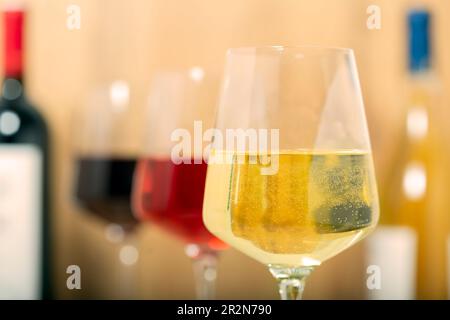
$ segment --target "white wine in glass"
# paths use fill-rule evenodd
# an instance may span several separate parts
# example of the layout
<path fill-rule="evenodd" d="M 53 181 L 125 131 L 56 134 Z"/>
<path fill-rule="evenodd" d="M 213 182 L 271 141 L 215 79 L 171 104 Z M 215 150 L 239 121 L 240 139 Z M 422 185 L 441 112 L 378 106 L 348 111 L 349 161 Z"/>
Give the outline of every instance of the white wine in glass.
<path fill-rule="evenodd" d="M 335 81 L 345 80 L 342 67 L 349 63 L 349 75 L 355 72 L 350 49 L 323 49 L 314 47 L 294 48 L 271 47 L 254 49 L 238 49 L 230 51 L 217 121 L 217 131 L 209 160 L 204 205 L 204 222 L 212 233 L 238 250 L 267 265 L 272 273 L 279 281 L 282 299 L 301 299 L 305 279 L 316 266 L 354 244 L 373 230 L 378 220 L 378 199 L 369 141 L 360 96 L 354 99 L 347 97 L 348 105 L 338 113 L 333 109 L 342 105 L 342 97 L 331 101 L 323 95 L 334 96 L 339 88 L 344 96 L 351 92 L 351 86 L 359 86 L 358 82 L 338 85 Z M 230 129 L 241 129 L 241 142 L 263 137 L 251 134 L 252 130 L 259 132 L 276 129 L 279 133 L 279 148 L 261 148 L 261 144 L 239 144 L 220 141 Z M 307 82 L 303 73 L 297 78 L 286 69 L 291 64 L 292 68 L 312 72 L 317 67 L 316 73 L 311 75 L 311 81 Z M 268 165 L 264 158 L 276 163 L 276 170 L 269 174 L 263 172 Z M 291 92 L 292 81 L 298 81 L 299 92 Z M 244 72 L 248 62 L 253 69 L 251 78 Z M 352 103 L 356 112 L 345 115 Z M 232 111 L 238 104 L 241 108 L 241 112 Z M 335 66 L 322 75 L 327 66 Z M 297 119 L 299 125 L 295 126 L 293 119 Z M 246 107 L 254 111 L 245 113 Z M 243 89 L 250 89 L 248 96 Z M 331 81 L 329 88 L 326 81 Z"/>

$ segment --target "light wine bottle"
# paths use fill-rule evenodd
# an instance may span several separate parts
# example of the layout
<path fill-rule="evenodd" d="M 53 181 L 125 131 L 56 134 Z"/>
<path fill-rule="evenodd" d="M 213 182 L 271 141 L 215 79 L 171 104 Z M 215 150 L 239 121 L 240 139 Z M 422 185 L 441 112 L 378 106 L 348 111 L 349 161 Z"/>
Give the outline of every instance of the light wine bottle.
<path fill-rule="evenodd" d="M 23 34 L 25 15 L 23 8 L 8 8 L 3 11 L 4 29 L 4 77 L 0 102 L 0 293 L 0 299 L 46 299 L 51 297 L 50 274 L 49 225 L 48 176 L 48 158 L 49 140 L 47 126 L 42 116 L 28 101 L 25 94 L 23 82 Z"/>
<path fill-rule="evenodd" d="M 431 67 L 431 52 L 430 37 L 431 15 L 426 9 L 416 9 L 408 13 L 409 64 L 407 80 L 407 100 L 404 118 L 403 133 L 397 152 L 394 157 L 386 186 L 381 194 L 381 224 L 377 230 L 369 239 L 369 262 L 380 267 L 382 278 L 380 290 L 369 290 L 369 297 L 377 299 L 446 299 L 446 264 L 445 257 L 447 209 L 442 205 L 443 174 L 443 164 L 440 158 L 441 150 L 438 117 L 438 97 L 439 83 Z"/>

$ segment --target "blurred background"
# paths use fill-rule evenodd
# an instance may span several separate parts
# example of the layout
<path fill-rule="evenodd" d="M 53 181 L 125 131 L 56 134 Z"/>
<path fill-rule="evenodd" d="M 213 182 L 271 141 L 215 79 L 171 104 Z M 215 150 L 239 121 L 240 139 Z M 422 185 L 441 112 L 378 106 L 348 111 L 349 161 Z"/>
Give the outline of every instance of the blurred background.
<path fill-rule="evenodd" d="M 74 195 L 74 161 L 82 125 L 76 115 L 88 105 L 94 90 L 119 80 L 126 83 L 129 89 L 128 113 L 131 120 L 124 125 L 120 138 L 125 141 L 118 148 L 134 155 L 140 154 L 139 126 L 146 103 L 152 78 L 158 71 L 200 68 L 206 75 L 214 75 L 205 101 L 216 101 L 227 48 L 245 46 L 310 44 L 354 48 L 370 130 L 383 216 L 391 198 L 402 198 L 400 187 L 393 191 L 395 173 L 403 171 L 398 154 L 408 154 L 404 140 L 405 119 L 409 102 L 407 31 L 406 15 L 408 9 L 420 3 L 415 1 L 361 0 L 246 0 L 190 1 L 170 0 L 41 0 L 27 2 L 28 12 L 26 28 L 26 85 L 29 98 L 43 115 L 50 130 L 51 146 L 51 188 L 53 267 L 52 278 L 55 282 L 56 298 L 67 299 L 94 298 L 184 299 L 196 297 L 190 260 L 186 258 L 184 244 L 152 224 L 134 227 L 131 241 L 134 248 L 131 260 L 120 255 L 120 245 L 105 240 L 105 223 L 92 217 L 77 205 Z M 437 214 L 422 232 L 438 237 L 439 244 L 431 244 L 437 251 L 429 258 L 418 256 L 433 263 L 438 278 L 421 280 L 422 293 L 417 293 L 407 285 L 403 298 L 427 298 L 448 299 L 450 251 L 443 239 L 447 236 L 450 217 L 448 198 L 450 168 L 449 164 L 450 74 L 450 1 L 430 0 L 426 4 L 432 15 L 432 66 L 439 81 L 432 104 L 435 122 L 428 121 L 428 128 L 438 128 L 430 153 L 436 156 L 435 168 L 437 178 L 426 185 L 437 185 L 426 205 L 433 202 Z M 368 268 L 375 250 L 369 240 L 365 240 L 320 266 L 311 276 L 304 295 L 305 299 L 362 299 L 383 297 L 367 290 Z M 279 299 L 274 280 L 264 266 L 230 248 L 222 253 L 218 268 L 217 299 Z M 67 290 L 68 265 L 79 265 L 82 272 L 82 290 Z M 370 30 L 366 24 L 370 14 L 366 10 L 371 4 L 381 8 L 381 28 Z M 80 29 L 68 29 L 69 5 L 79 5 L 81 16 Z M 131 288 L 124 288 L 123 277 L 136 284 Z M 427 268 L 418 267 L 419 271 L 430 274 Z M 412 206 L 409 214 L 414 215 L 417 210 Z"/>

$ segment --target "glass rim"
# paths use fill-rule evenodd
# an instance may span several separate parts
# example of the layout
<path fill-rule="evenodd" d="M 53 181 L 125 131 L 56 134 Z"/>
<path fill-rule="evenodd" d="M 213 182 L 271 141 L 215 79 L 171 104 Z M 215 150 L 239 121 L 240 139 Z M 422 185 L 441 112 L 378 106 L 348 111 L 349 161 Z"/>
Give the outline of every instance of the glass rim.
<path fill-rule="evenodd" d="M 355 51 L 351 48 L 339 47 L 332 46 L 310 45 L 268 45 L 266 46 L 247 46 L 231 48 L 227 49 L 227 55 L 231 55 L 254 54 L 254 55 L 263 54 L 284 53 L 287 51 L 293 51 L 297 53 L 302 53 L 302 50 L 305 51 L 313 52 L 317 54 L 328 54 L 333 53 L 340 54 L 353 55 Z"/>

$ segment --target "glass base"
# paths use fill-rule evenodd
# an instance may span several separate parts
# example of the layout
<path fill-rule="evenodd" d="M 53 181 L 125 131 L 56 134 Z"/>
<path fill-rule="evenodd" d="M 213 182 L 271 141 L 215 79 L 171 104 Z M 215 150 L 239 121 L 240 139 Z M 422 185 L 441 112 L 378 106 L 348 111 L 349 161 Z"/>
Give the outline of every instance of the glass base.
<path fill-rule="evenodd" d="M 217 274 L 218 253 L 216 251 L 200 245 L 192 244 L 186 246 L 186 254 L 192 259 L 195 279 L 197 300 L 211 300 L 215 298 L 215 286 Z"/>
<path fill-rule="evenodd" d="M 307 277 L 311 274 L 315 267 L 310 266 L 304 267 L 291 267 L 281 266 L 269 265 L 269 269 L 272 275 L 277 279 L 279 287 L 279 292 L 282 300 L 301 300 L 305 286 L 305 281 Z"/>

